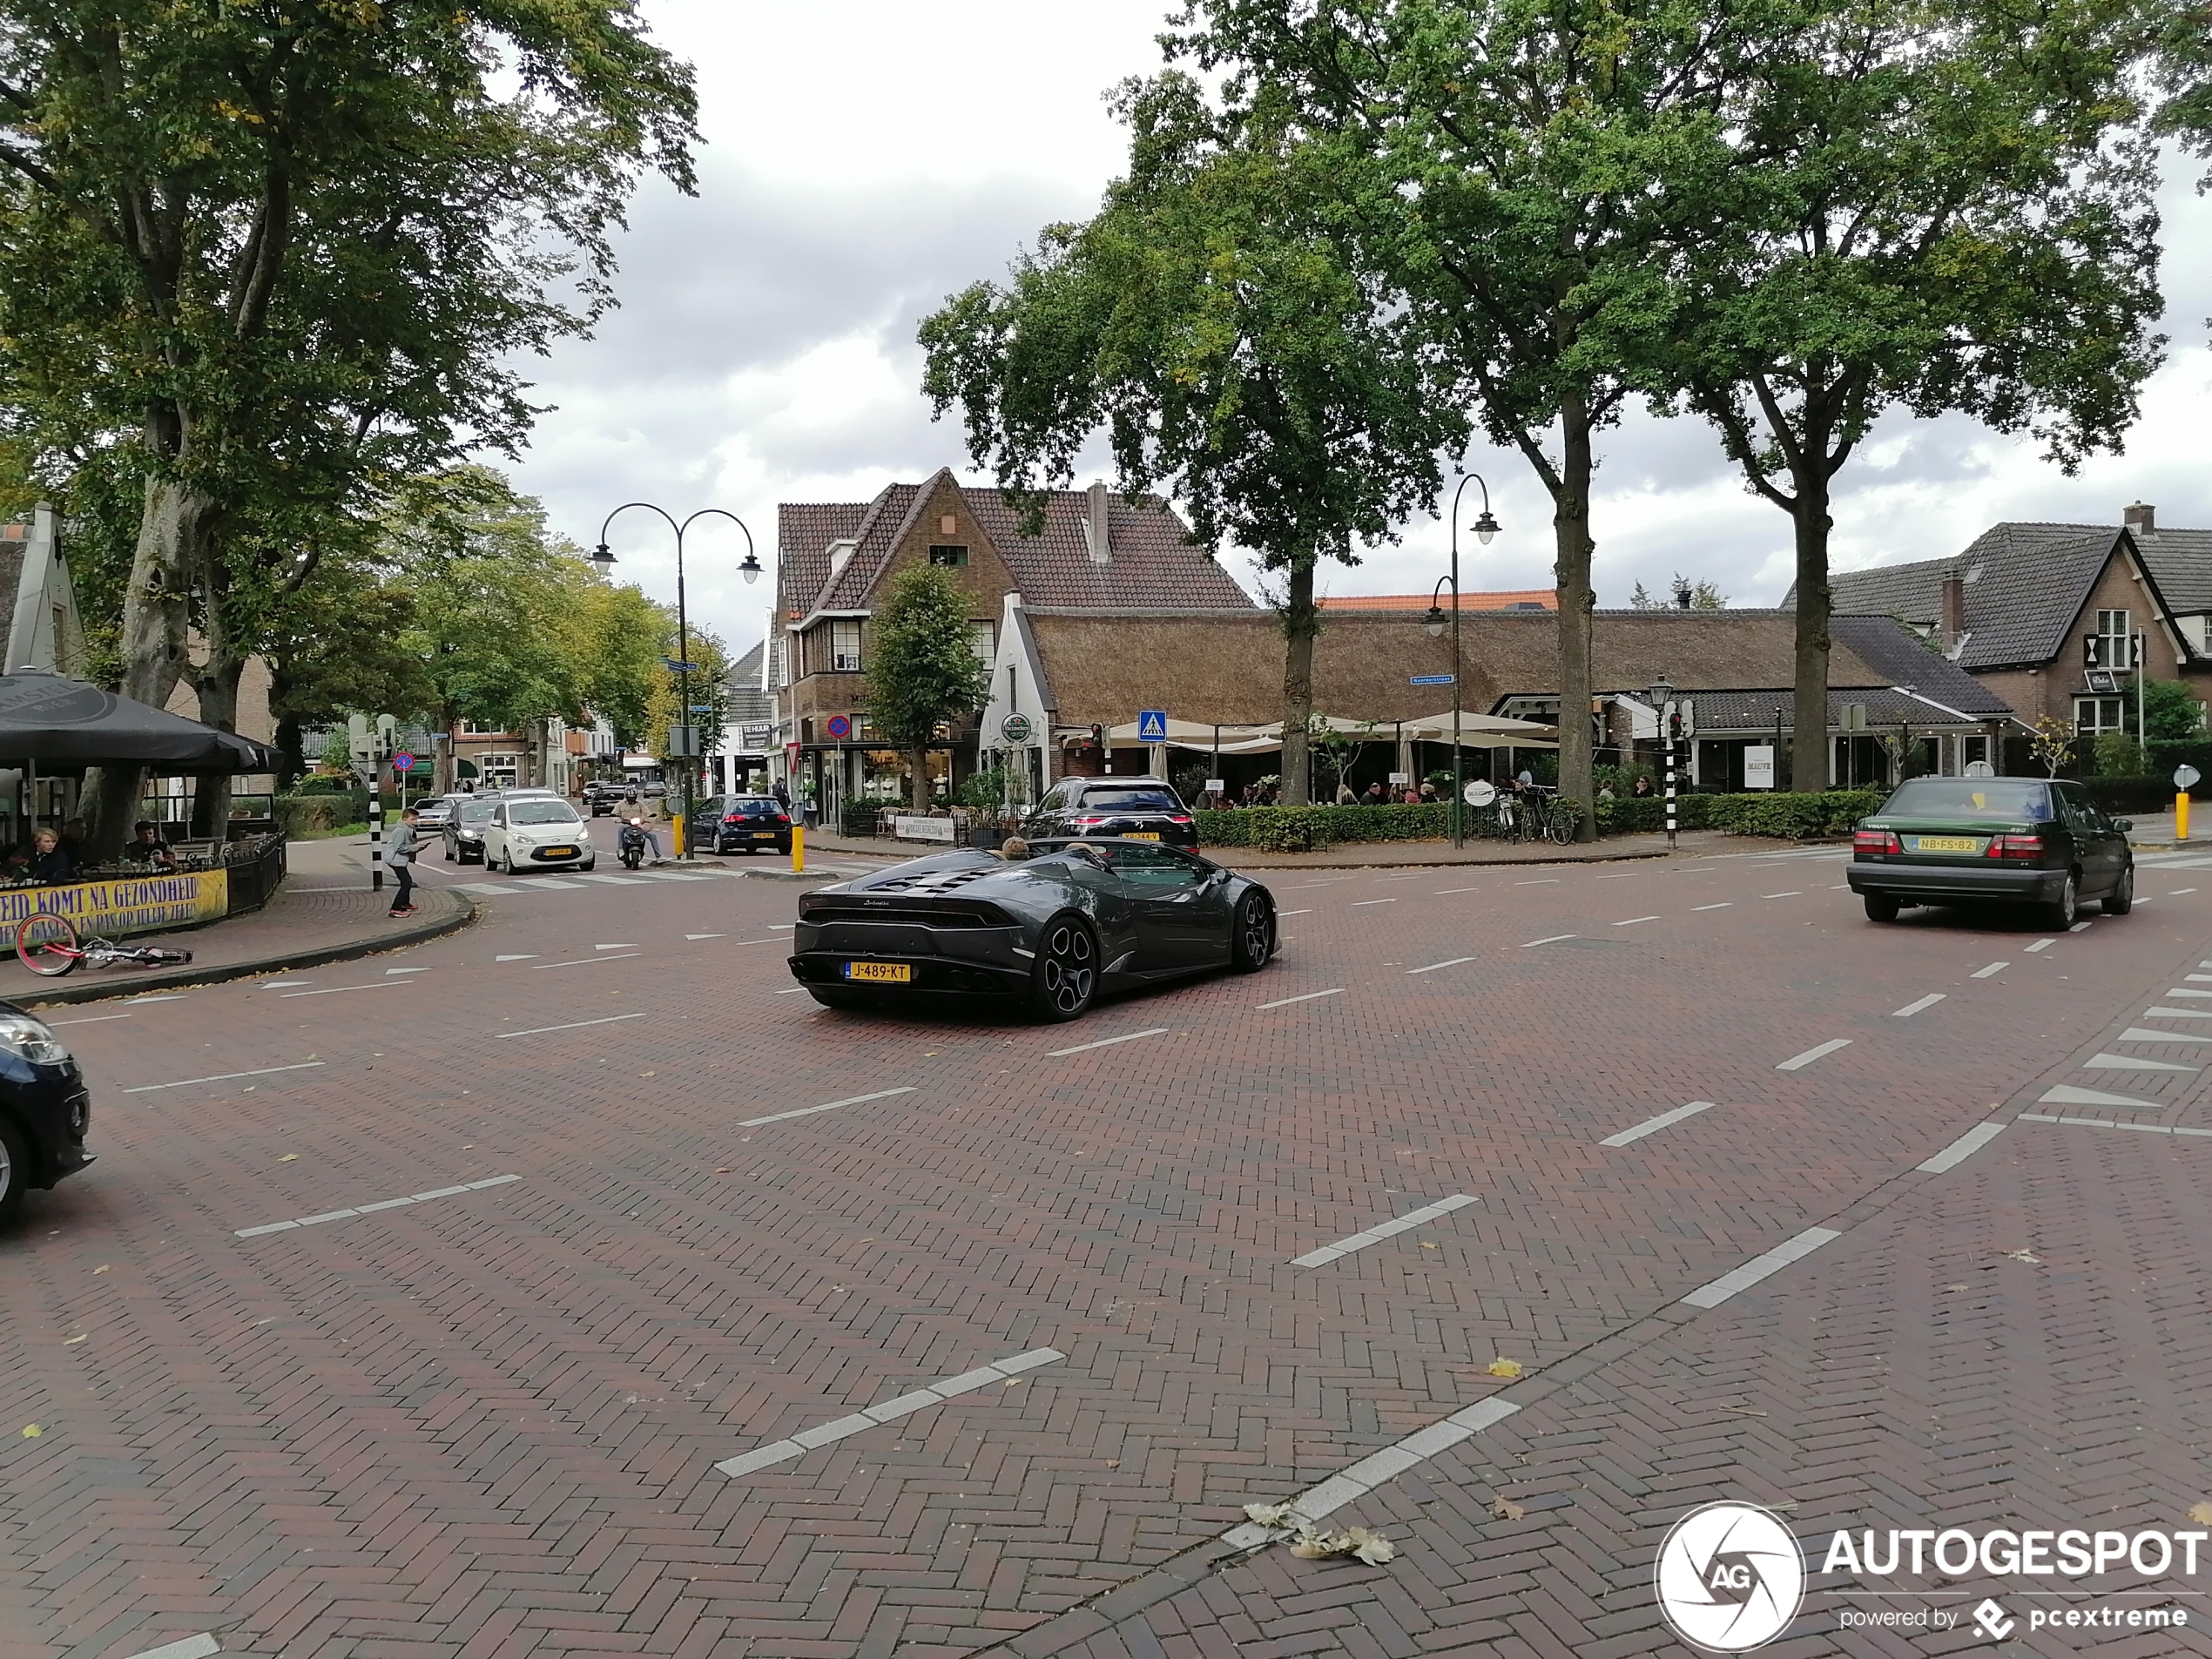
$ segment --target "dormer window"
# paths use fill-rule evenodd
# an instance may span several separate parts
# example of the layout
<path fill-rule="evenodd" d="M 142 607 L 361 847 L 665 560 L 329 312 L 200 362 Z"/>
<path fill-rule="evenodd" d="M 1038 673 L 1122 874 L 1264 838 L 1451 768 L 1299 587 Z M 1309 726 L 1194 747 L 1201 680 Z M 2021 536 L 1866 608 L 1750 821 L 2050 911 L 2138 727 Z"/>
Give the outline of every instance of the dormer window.
<path fill-rule="evenodd" d="M 964 545 L 934 545 L 929 548 L 928 557 L 932 565 L 942 568 L 966 568 L 969 562 L 969 549 Z"/>
<path fill-rule="evenodd" d="M 861 669 L 861 624 L 858 618 L 833 620 L 831 625 L 832 670 L 838 672 L 859 672 Z"/>

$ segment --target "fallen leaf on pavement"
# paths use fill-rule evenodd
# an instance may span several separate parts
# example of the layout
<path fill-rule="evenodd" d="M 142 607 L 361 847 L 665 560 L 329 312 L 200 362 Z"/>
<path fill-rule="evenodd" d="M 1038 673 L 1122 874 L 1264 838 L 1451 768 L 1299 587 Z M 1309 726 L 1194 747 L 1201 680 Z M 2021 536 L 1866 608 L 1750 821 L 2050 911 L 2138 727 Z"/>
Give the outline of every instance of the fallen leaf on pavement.
<path fill-rule="evenodd" d="M 2200 1501 L 2190 1507 L 2188 1516 L 2190 1521 L 2198 1524 L 2212 1524 L 2212 1502 Z"/>
<path fill-rule="evenodd" d="M 1250 1520 L 1260 1525 L 1272 1528 L 1289 1526 L 1292 1510 L 1292 1503 L 1290 1500 L 1274 1503 L 1254 1502 L 1244 1505 L 1243 1511 Z"/>
<path fill-rule="evenodd" d="M 1492 1376 L 1507 1379 L 1518 1378 L 1523 1374 L 1523 1366 L 1518 1362 L 1501 1357 L 1494 1359 L 1486 1368 L 1487 1373 Z"/>
<path fill-rule="evenodd" d="M 87 1334 L 81 1334 L 66 1339 L 62 1345 L 74 1345 L 87 1339 Z"/>
<path fill-rule="evenodd" d="M 1489 1507 L 1491 1514 L 1496 1519 L 1515 1521 L 1523 1518 L 1526 1513 L 1524 1507 L 1501 1496 L 1494 1498 Z"/>
<path fill-rule="evenodd" d="M 40 1425 L 34 1423 L 24 1426 L 21 1432 L 23 1438 L 30 1439 L 43 1437 L 44 1430 Z"/>
<path fill-rule="evenodd" d="M 111 1270 L 108 1264 L 102 1264 L 92 1270 L 95 1276 L 105 1273 Z"/>
<path fill-rule="evenodd" d="M 2029 1264 L 2040 1264 L 2040 1258 L 2025 1248 L 2006 1252 L 2006 1258 Z"/>
<path fill-rule="evenodd" d="M 300 1155 L 296 1154 L 287 1154 L 282 1156 L 276 1161 L 284 1162 L 295 1161 Z"/>

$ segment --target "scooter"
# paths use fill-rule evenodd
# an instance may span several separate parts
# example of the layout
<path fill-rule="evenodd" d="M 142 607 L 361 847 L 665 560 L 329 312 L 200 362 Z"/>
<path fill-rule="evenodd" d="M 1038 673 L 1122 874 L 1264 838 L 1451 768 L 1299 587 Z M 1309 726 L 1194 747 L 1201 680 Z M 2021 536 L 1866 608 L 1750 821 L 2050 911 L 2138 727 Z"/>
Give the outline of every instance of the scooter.
<path fill-rule="evenodd" d="M 642 817 L 627 817 L 622 822 L 618 833 L 618 857 L 625 868 L 634 871 L 639 867 L 647 849 L 647 838 Z"/>

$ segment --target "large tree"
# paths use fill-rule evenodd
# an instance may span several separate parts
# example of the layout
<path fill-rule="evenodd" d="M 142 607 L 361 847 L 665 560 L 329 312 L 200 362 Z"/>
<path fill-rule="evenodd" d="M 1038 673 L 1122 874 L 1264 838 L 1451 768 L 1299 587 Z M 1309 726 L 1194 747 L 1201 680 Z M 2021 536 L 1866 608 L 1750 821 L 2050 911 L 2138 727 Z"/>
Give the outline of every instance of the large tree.
<path fill-rule="evenodd" d="M 1345 221 L 1357 226 L 1362 260 L 1406 310 L 1410 330 L 1446 356 L 1491 441 L 1521 453 L 1554 502 L 1561 793 L 1581 803 L 1577 833 L 1593 834 L 1590 494 L 1600 433 L 1615 420 L 1634 385 L 1623 346 L 1648 329 L 1671 212 L 1698 192 L 1689 168 L 1706 158 L 1701 138 L 1722 117 L 1725 92 L 1766 27 L 1757 0 L 1718 8 L 1699 0 L 1332 0 L 1286 8 L 1277 0 L 1193 0 L 1185 32 L 1170 44 L 1221 76 L 1232 109 L 1284 108 L 1325 174 L 1340 181 Z"/>
<path fill-rule="evenodd" d="M 609 238 L 640 169 L 651 166 L 687 189 L 694 104 L 688 71 L 648 42 L 631 0 L 403 0 L 284 6 L 160 0 L 18 0 L 0 17 L 0 219 L 18 256 L 0 263 L 0 394 L 22 428 L 50 450 L 119 436 L 131 447 L 141 497 L 117 645 L 123 691 L 158 705 L 186 677 L 214 724 L 231 723 L 239 670 L 309 579 L 332 516 L 360 513 L 397 475 L 442 463 L 464 445 L 511 446 L 532 418 L 518 364 L 590 320 L 608 300 Z M 137 777 L 105 780 L 103 835 L 128 819 Z"/>
<path fill-rule="evenodd" d="M 1796 563 L 1795 789 L 1826 788 L 1831 594 L 1828 558 L 1835 480 L 1885 409 L 1900 405 L 1924 417 L 1960 410 L 2001 431 L 2033 428 L 2067 472 L 2091 449 L 2118 447 L 2160 351 L 2155 158 L 2129 90 L 2141 14 L 2089 0 L 2028 29 L 2008 0 L 1866 0 L 1825 14 L 1811 11 L 1773 41 L 1733 102 L 1734 118 L 1710 134 L 1717 160 L 1692 169 L 1721 211 L 1678 247 L 1667 310 L 1648 340 L 1662 407 L 1689 407 L 1710 420 L 1753 490 L 1791 516 Z"/>
<path fill-rule="evenodd" d="M 1264 106 L 1220 117 L 1188 78 L 1174 74 L 1124 90 L 1122 108 L 1134 135 L 1130 171 L 1089 224 L 1050 226 L 1005 287 L 977 283 L 924 323 L 926 387 L 940 410 L 962 404 L 972 455 L 1008 489 L 1034 502 L 1039 485 L 1069 482 L 1082 447 L 1103 428 L 1125 490 L 1161 484 L 1187 506 L 1198 540 L 1248 548 L 1284 583 L 1278 610 L 1285 636 L 1283 793 L 1287 803 L 1306 800 L 1317 565 L 1326 557 L 1356 563 L 1355 543 L 1379 543 L 1439 489 L 1439 451 L 1464 442 L 1467 427 L 1434 361 L 1345 253 L 1345 185 Z"/>
<path fill-rule="evenodd" d="M 989 667 L 975 655 L 968 594 L 942 569 L 917 563 L 894 576 L 871 617 L 866 659 L 867 718 L 886 741 L 907 752 L 911 764 L 910 799 L 917 812 L 930 806 L 926 752 L 936 743 L 939 727 L 974 712 L 988 697 Z"/>

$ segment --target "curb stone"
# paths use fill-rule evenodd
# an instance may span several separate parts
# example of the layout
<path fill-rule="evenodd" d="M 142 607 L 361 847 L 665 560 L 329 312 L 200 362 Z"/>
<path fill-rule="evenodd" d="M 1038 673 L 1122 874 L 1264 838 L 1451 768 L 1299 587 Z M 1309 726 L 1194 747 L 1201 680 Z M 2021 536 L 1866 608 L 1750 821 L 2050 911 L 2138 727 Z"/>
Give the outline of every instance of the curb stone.
<path fill-rule="evenodd" d="M 266 974 L 354 960 L 428 941 L 465 927 L 476 918 L 480 907 L 471 896 L 455 894 L 462 907 L 450 915 L 410 923 L 384 933 L 232 963 L 201 966 L 187 965 L 164 972 L 96 980 L 57 988 L 22 1000 L 26 1008 L 64 1006 L 223 982 Z"/>

